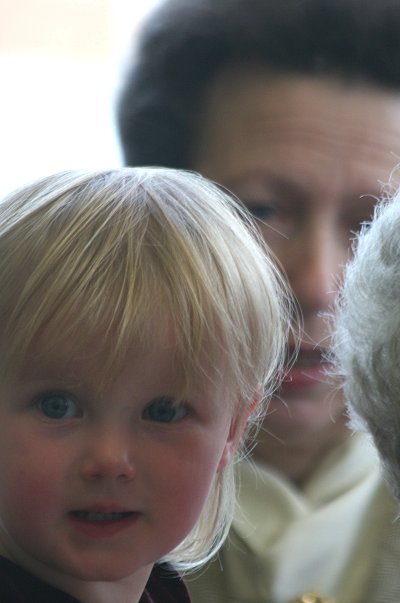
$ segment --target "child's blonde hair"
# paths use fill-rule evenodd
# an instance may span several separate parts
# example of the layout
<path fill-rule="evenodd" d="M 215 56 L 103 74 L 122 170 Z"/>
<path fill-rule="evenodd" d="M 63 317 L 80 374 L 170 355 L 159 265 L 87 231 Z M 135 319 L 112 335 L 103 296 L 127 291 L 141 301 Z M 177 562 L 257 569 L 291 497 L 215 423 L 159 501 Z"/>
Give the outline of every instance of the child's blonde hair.
<path fill-rule="evenodd" d="M 11 194 L 0 203 L 0 262 L 1 370 L 3 377 L 16 376 L 31 354 L 50 355 L 67 344 L 68 353 L 76 355 L 100 332 L 104 342 L 99 365 L 99 381 L 115 378 L 127 352 L 134 344 L 147 345 L 168 322 L 176 341 L 177 366 L 182 375 L 183 390 L 194 378 L 213 379 L 207 367 L 223 366 L 222 379 L 229 384 L 233 401 L 232 412 L 247 412 L 261 390 L 267 399 L 276 387 L 281 373 L 292 308 L 285 286 L 246 212 L 216 186 L 196 174 L 168 169 L 144 168 L 125 168 L 116 170 L 88 172 L 72 171 L 50 176 Z M 181 567 L 189 567 L 209 557 L 226 534 L 232 517 L 234 501 L 233 464 L 218 473 L 204 509 L 194 529 L 166 559 Z"/>

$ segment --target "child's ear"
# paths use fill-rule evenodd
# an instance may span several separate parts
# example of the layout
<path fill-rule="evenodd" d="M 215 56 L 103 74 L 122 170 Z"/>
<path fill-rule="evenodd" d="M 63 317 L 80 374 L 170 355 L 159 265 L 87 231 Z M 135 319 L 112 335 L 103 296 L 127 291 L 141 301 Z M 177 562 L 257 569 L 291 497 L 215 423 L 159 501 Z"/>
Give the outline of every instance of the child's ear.
<path fill-rule="evenodd" d="M 231 462 L 238 448 L 242 436 L 248 422 L 249 418 L 256 408 L 262 395 L 257 393 L 254 399 L 248 407 L 246 411 L 238 412 L 236 414 L 232 420 L 228 436 L 218 467 L 218 471 L 222 469 Z"/>

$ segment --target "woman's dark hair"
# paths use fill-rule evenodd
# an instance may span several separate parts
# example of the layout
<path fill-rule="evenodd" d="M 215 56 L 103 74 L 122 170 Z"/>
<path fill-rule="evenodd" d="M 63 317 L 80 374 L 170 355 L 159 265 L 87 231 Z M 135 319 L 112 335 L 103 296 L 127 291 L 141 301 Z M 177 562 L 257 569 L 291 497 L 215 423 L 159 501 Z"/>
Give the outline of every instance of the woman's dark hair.
<path fill-rule="evenodd" d="M 166 0 L 149 18 L 142 31 L 132 64 L 127 71 L 117 107 L 118 128 L 125 160 L 128 165 L 161 165 L 188 169 L 192 167 L 204 96 L 212 79 L 228 65 L 246 61 L 262 64 L 274 71 L 339 77 L 352 82 L 362 82 L 381 88 L 400 89 L 400 0 Z"/>

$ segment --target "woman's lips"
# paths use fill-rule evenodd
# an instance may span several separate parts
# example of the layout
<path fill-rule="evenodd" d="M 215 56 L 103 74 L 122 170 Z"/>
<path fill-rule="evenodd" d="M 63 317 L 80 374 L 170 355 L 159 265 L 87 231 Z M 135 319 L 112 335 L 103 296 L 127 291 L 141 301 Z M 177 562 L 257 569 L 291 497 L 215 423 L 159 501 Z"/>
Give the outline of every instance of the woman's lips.
<path fill-rule="evenodd" d="M 305 349 L 301 348 L 294 363 L 288 369 L 283 380 L 281 388 L 281 394 L 307 390 L 328 383 L 329 378 L 327 374 L 331 365 L 325 360 L 323 352 L 317 349 Z"/>

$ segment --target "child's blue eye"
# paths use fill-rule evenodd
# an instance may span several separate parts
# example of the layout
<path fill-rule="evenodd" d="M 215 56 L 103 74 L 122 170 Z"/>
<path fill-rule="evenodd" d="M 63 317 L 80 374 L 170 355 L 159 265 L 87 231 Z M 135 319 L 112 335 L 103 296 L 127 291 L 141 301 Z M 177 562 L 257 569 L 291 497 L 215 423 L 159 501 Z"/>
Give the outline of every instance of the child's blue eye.
<path fill-rule="evenodd" d="M 48 393 L 36 400 L 36 405 L 45 417 L 54 420 L 69 419 L 80 415 L 79 409 L 74 401 L 68 395 L 60 393 Z"/>
<path fill-rule="evenodd" d="M 145 408 L 142 415 L 143 419 L 163 423 L 177 422 L 181 420 L 189 413 L 185 403 L 175 404 L 171 398 L 164 397 L 160 397 L 151 401 Z"/>

